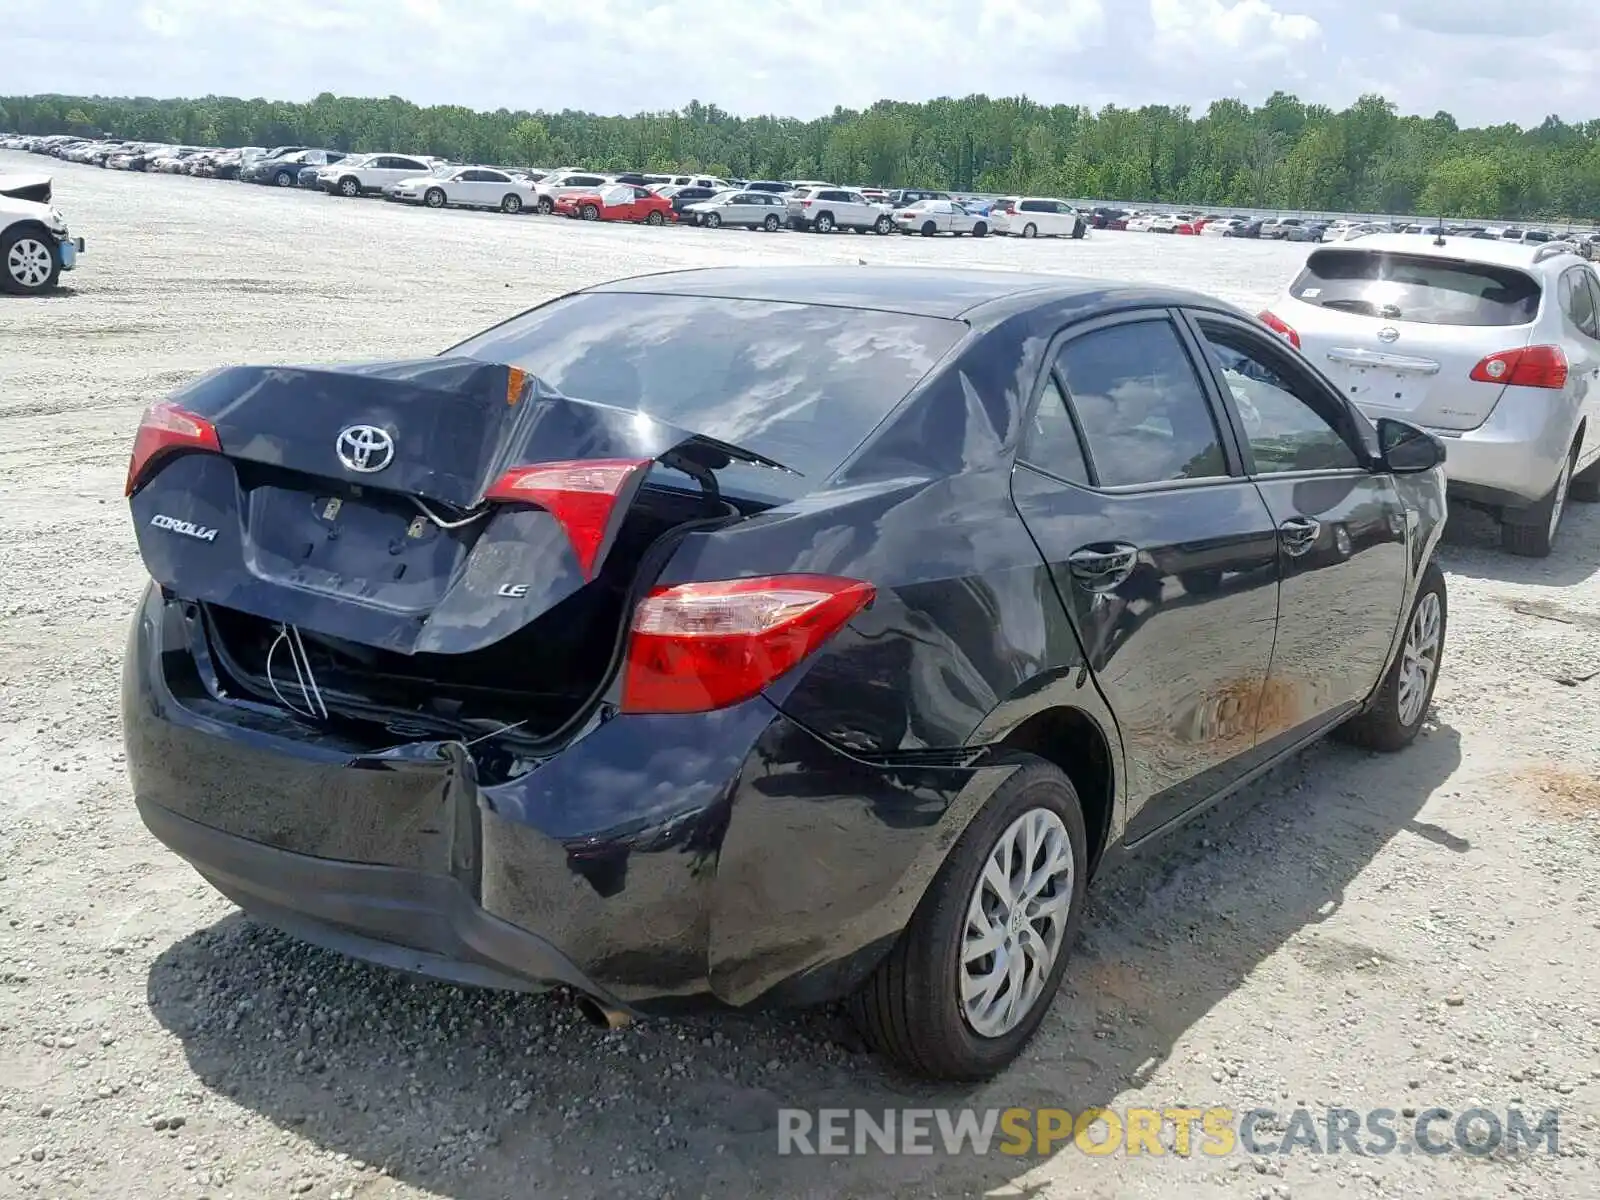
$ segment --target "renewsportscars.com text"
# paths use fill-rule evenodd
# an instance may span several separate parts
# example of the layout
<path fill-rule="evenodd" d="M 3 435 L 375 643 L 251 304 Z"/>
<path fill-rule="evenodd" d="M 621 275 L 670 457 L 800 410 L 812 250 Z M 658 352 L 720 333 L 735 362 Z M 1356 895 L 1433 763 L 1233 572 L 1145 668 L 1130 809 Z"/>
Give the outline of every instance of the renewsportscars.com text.
<path fill-rule="evenodd" d="M 1532 1113 L 1514 1107 L 1501 1113 L 1478 1107 L 1456 1112 L 1445 1108 L 1288 1110 L 1181 1107 L 1071 1110 L 1020 1108 L 1016 1109 L 779 1109 L 779 1153 L 809 1155 L 1048 1155 L 1071 1149 L 1093 1156 L 1128 1155 L 1226 1156 L 1241 1151 L 1251 1155 L 1326 1154 L 1487 1155 L 1500 1151 L 1541 1150 L 1558 1153 L 1559 1111 Z"/>

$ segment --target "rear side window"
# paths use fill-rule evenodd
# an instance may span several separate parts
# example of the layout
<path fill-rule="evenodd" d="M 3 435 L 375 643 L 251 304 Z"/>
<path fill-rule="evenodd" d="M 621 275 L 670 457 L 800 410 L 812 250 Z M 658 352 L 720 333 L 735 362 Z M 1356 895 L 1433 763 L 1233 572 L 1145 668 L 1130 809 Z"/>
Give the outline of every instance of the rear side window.
<path fill-rule="evenodd" d="M 1227 475 L 1219 434 L 1208 401 L 1192 363 L 1170 320 L 1149 320 L 1117 325 L 1070 340 L 1059 353 L 1057 365 L 1081 424 L 1098 484 L 1105 486 L 1124 486 Z"/>
<path fill-rule="evenodd" d="M 1563 311 L 1573 325 L 1590 338 L 1600 338 L 1594 296 L 1589 283 L 1590 271 L 1585 267 L 1574 267 L 1565 272 L 1560 279 L 1558 294 Z"/>
<path fill-rule="evenodd" d="M 1512 326 L 1531 323 L 1538 311 L 1542 288 L 1533 277 L 1515 268 L 1425 256 L 1343 249 L 1315 250 L 1290 288 L 1292 296 L 1305 302 L 1328 308 L 1388 319 L 1452 326 Z"/>
<path fill-rule="evenodd" d="M 566 395 L 644 412 L 663 421 L 761 453 L 801 473 L 803 479 L 766 469 L 733 467 L 718 474 L 730 492 L 752 495 L 798 496 L 828 477 L 967 331 L 965 323 L 916 315 L 775 302 L 640 293 L 594 292 L 565 297 L 516 318 L 445 352 L 520 367 Z"/>
<path fill-rule="evenodd" d="M 1024 432 L 1020 455 L 1023 460 L 1059 478 L 1085 485 L 1091 481 L 1079 436 L 1064 395 L 1053 373 L 1048 375 L 1031 423 Z"/>

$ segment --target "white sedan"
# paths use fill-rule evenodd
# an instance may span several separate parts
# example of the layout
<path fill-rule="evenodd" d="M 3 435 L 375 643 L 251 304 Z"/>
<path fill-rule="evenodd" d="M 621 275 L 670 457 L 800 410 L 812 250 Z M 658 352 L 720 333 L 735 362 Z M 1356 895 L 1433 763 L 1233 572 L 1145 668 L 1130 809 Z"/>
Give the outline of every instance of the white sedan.
<path fill-rule="evenodd" d="M 526 177 L 487 167 L 459 167 L 436 175 L 424 175 L 403 180 L 386 190 L 386 198 L 406 203 L 421 204 L 435 209 L 450 206 L 495 209 L 508 213 L 518 213 L 537 204 L 537 196 L 534 183 Z"/>
<path fill-rule="evenodd" d="M 970 212 L 958 202 L 947 200 L 921 200 L 896 211 L 892 214 L 895 226 L 903 234 L 917 233 L 928 238 L 945 232 L 957 236 L 969 234 L 975 237 L 984 237 L 991 231 L 987 216 Z"/>

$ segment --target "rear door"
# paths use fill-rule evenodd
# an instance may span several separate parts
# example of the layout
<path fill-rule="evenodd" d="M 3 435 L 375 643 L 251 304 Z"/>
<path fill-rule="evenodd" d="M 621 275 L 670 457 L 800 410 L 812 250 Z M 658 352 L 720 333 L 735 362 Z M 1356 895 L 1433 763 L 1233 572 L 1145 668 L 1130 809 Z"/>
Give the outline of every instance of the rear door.
<path fill-rule="evenodd" d="M 1539 279 L 1516 267 L 1424 254 L 1409 254 L 1363 249 L 1359 242 L 1336 244 L 1313 251 L 1289 292 L 1296 303 L 1281 315 L 1297 331 L 1303 352 L 1369 417 L 1393 417 L 1436 429 L 1457 431 L 1477 428 L 1486 420 L 1504 392 L 1505 385 L 1471 378 L 1475 367 L 1488 355 L 1529 346 L 1543 294 Z"/>
<path fill-rule="evenodd" d="M 1129 841 L 1144 837 L 1238 778 L 1251 764 L 1258 705 L 1271 660 L 1277 616 L 1277 530 L 1266 504 L 1244 472 L 1198 347 L 1174 313 L 1147 310 L 1071 328 L 1059 337 L 1044 378 L 1036 384 L 1035 405 L 1012 481 L 1015 503 L 1052 571 L 1059 597 L 1077 628 L 1093 676 L 1118 720 L 1130 771 Z"/>
<path fill-rule="evenodd" d="M 384 156 L 378 160 L 377 169 L 363 174 L 371 175 L 373 186 L 386 187 L 406 179 L 425 176 L 431 173 L 428 165 L 418 160 L 395 156 Z"/>
<path fill-rule="evenodd" d="M 1270 753 L 1353 711 L 1377 685 L 1392 645 L 1408 578 L 1410 523 L 1392 477 L 1374 469 L 1375 436 L 1362 418 L 1285 347 L 1244 321 L 1206 311 L 1188 314 L 1227 404 L 1245 462 L 1277 525 L 1280 587 L 1276 646 L 1256 730 L 1259 747 Z"/>
<path fill-rule="evenodd" d="M 1587 461 L 1600 441 L 1600 314 L 1597 310 L 1596 295 L 1597 282 L 1593 268 L 1585 263 L 1574 265 L 1563 272 L 1558 281 L 1557 294 L 1563 325 L 1563 348 L 1569 363 L 1569 383 L 1588 422 L 1584 447 L 1580 452 L 1580 465 Z"/>

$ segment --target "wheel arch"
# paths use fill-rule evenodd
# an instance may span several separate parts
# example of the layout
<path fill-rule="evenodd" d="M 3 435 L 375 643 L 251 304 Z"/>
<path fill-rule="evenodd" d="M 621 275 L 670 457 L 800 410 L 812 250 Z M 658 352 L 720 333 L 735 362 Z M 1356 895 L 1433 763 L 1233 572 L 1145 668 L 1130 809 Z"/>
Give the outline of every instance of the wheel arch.
<path fill-rule="evenodd" d="M 1108 845 L 1115 824 L 1120 775 L 1120 738 L 1115 744 L 1098 719 L 1083 707 L 1065 704 L 1039 709 L 1019 722 L 995 745 L 1002 750 L 1031 754 L 1050 763 L 1068 777 L 1078 795 L 1084 818 L 1091 873 L 1098 866 Z"/>
<path fill-rule="evenodd" d="M 42 237 L 50 243 L 54 243 L 56 234 L 52 233 L 44 222 L 32 217 L 24 217 L 14 221 L 0 229 L 0 239 L 24 232 L 33 232 Z"/>

